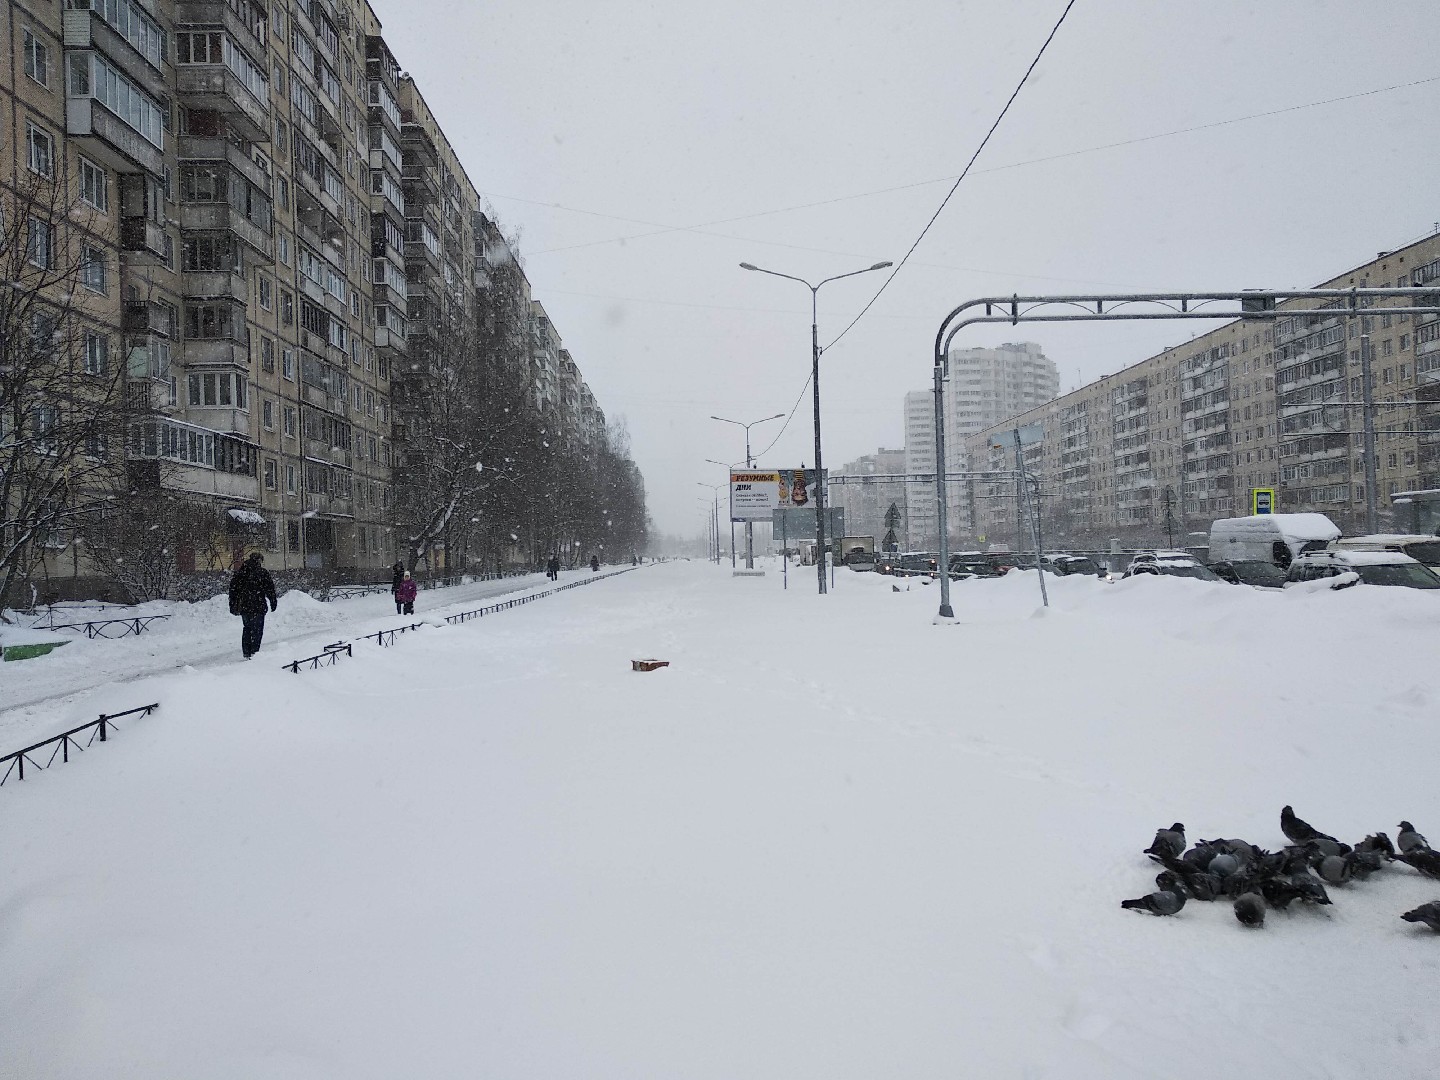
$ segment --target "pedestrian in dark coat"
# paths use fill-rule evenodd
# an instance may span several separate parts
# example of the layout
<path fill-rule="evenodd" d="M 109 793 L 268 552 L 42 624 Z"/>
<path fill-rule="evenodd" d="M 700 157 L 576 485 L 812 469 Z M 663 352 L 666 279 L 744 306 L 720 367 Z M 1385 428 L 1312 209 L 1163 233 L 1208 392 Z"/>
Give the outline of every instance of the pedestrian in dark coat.
<path fill-rule="evenodd" d="M 229 587 L 229 611 L 242 618 L 242 654 L 247 661 L 259 650 L 262 640 L 267 609 L 273 612 L 277 606 L 277 596 L 273 579 L 263 565 L 263 554 L 254 551 L 232 577 Z"/>
<path fill-rule="evenodd" d="M 590 566 L 593 572 L 598 572 L 600 565 L 598 555 L 592 555 L 592 559 L 590 561 Z"/>
<path fill-rule="evenodd" d="M 392 566 L 392 581 L 391 588 L 392 596 L 396 593 L 405 575 L 405 568 L 402 562 L 398 561 Z"/>
<path fill-rule="evenodd" d="M 414 614 L 414 603 L 417 595 L 418 587 L 409 571 L 404 571 L 402 580 L 396 590 L 397 614 Z"/>
<path fill-rule="evenodd" d="M 551 580 L 558 580 L 558 574 L 560 570 L 560 561 L 557 555 L 552 555 L 548 561 L 546 567 L 547 577 Z"/>

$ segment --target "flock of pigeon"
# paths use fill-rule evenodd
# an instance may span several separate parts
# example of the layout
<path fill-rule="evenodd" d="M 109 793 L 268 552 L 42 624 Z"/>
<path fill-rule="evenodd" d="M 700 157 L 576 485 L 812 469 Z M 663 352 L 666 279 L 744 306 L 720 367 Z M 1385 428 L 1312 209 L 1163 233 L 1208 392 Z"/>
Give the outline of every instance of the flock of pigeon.
<path fill-rule="evenodd" d="M 1204 901 L 1231 900 L 1236 918 L 1244 927 L 1263 927 L 1267 908 L 1284 910 L 1292 903 L 1331 905 L 1326 885 L 1336 886 L 1367 878 L 1393 862 L 1403 862 L 1427 877 L 1440 880 L 1440 851 L 1433 850 L 1409 821 L 1402 821 L 1394 843 L 1383 831 L 1370 835 L 1352 847 L 1316 829 L 1295 815 L 1289 804 L 1281 810 L 1280 825 L 1290 844 L 1272 853 L 1241 839 L 1200 840 L 1187 851 L 1184 827 L 1180 822 L 1159 830 L 1145 854 L 1165 868 L 1156 876 L 1157 890 L 1145 896 L 1122 901 L 1122 908 L 1166 917 L 1178 913 L 1189 900 Z M 1440 901 L 1433 901 L 1399 916 L 1407 922 L 1422 923 L 1440 934 Z"/>

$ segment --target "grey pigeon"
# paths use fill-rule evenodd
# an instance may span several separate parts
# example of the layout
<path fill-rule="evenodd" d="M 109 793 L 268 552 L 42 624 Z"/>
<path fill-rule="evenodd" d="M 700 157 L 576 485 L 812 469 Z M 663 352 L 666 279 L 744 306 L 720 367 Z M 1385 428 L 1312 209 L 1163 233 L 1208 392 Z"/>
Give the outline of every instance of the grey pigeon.
<path fill-rule="evenodd" d="M 1355 852 L 1376 853 L 1387 855 L 1395 855 L 1395 849 L 1387 834 L 1383 831 L 1368 835 L 1361 841 L 1355 845 Z"/>
<path fill-rule="evenodd" d="M 1323 837 L 1310 840 L 1303 845 L 1312 853 L 1312 862 L 1318 861 L 1318 857 L 1334 856 L 1347 854 L 1352 850 L 1348 845 Z"/>
<path fill-rule="evenodd" d="M 1384 868 L 1386 858 L 1380 851 L 1370 850 L 1362 850 L 1358 847 L 1349 854 L 1344 857 L 1349 866 L 1350 872 L 1352 876 L 1361 880 L 1367 879 L 1370 875 Z"/>
<path fill-rule="evenodd" d="M 1332 903 L 1323 884 L 1306 872 L 1292 874 L 1288 882 L 1296 889 L 1299 899 L 1322 905 L 1328 905 Z"/>
<path fill-rule="evenodd" d="M 1428 848 L 1418 848 L 1393 856 L 1394 860 L 1403 862 L 1429 877 L 1440 879 L 1440 853 Z"/>
<path fill-rule="evenodd" d="M 1416 831 L 1414 826 L 1408 821 L 1400 822 L 1395 844 L 1400 853 L 1408 853 L 1414 850 L 1428 848 L 1425 837 Z"/>
<path fill-rule="evenodd" d="M 1150 847 L 1144 850 L 1148 854 L 1173 858 L 1177 858 L 1186 850 L 1186 844 L 1183 823 L 1176 822 L 1168 829 L 1161 829 L 1157 831 Z"/>
<path fill-rule="evenodd" d="M 1297 817 L 1289 804 L 1282 808 L 1281 815 L 1281 828 L 1286 837 L 1298 845 L 1314 839 L 1321 838 L 1334 842 L 1336 838 L 1320 832 L 1303 820 Z"/>
<path fill-rule="evenodd" d="M 1160 861 L 1168 868 L 1156 877 L 1157 885 L 1162 889 L 1172 888 L 1170 882 L 1177 881 L 1188 898 L 1203 901 L 1213 901 L 1222 891 L 1222 883 L 1219 878 L 1183 860 L 1165 859 Z"/>
<path fill-rule="evenodd" d="M 1344 855 L 1326 855 L 1318 863 L 1315 868 L 1320 878 L 1329 885 L 1341 885 L 1346 883 L 1351 879 L 1352 867 Z"/>
<path fill-rule="evenodd" d="M 1261 896 L 1253 892 L 1247 892 L 1238 897 L 1234 902 L 1233 909 L 1237 920 L 1243 925 L 1250 927 L 1262 927 L 1265 915 L 1265 903 Z"/>
<path fill-rule="evenodd" d="M 1299 898 L 1300 894 L 1298 889 L 1287 880 L 1280 878 L 1268 878 L 1260 884 L 1260 890 L 1266 902 L 1270 906 L 1279 910 L 1285 910 L 1291 902 Z"/>
<path fill-rule="evenodd" d="M 1227 878 L 1236 872 L 1240 867 L 1240 861 L 1238 857 L 1227 852 L 1222 852 L 1214 857 L 1207 868 L 1210 873 L 1221 878 Z"/>
<path fill-rule="evenodd" d="M 1440 901 L 1424 904 L 1400 916 L 1404 921 L 1419 923 L 1423 923 L 1436 932 L 1440 932 Z"/>
<path fill-rule="evenodd" d="M 1168 890 L 1161 890 L 1139 898 L 1122 901 L 1122 908 L 1130 910 L 1145 911 L 1157 916 L 1171 916 L 1180 911 L 1186 903 L 1186 898 L 1182 893 Z"/>

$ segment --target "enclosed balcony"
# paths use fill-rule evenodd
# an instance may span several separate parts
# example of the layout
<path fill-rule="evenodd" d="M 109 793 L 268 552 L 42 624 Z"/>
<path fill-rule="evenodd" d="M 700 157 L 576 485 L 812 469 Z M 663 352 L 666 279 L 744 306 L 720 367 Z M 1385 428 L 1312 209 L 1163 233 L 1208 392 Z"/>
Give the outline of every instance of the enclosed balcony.
<path fill-rule="evenodd" d="M 274 246 L 272 234 L 272 206 L 267 192 L 255 186 L 243 172 L 217 162 L 186 162 L 180 166 L 180 224 L 186 232 L 230 232 L 252 252 L 252 261 L 272 263 L 274 259 Z"/>
<path fill-rule="evenodd" d="M 180 31 L 176 33 L 176 87 L 181 103 L 187 107 L 213 110 L 223 115 L 242 137 L 249 141 L 264 142 L 270 139 L 268 84 L 264 67 L 247 53 L 230 33 L 213 29 Z"/>
<path fill-rule="evenodd" d="M 103 54 L 113 67 L 153 99 L 163 99 L 166 93 L 164 74 L 164 35 L 159 26 L 135 0 L 112 0 L 91 5 L 85 0 L 72 0 L 62 15 L 63 44 L 66 50 L 95 50 Z"/>
<path fill-rule="evenodd" d="M 85 139 L 84 151 L 120 173 L 146 172 L 157 176 L 162 174 L 164 166 L 164 114 L 158 103 L 127 77 L 104 54 L 93 51 L 72 50 L 67 52 L 66 125 L 69 136 Z"/>

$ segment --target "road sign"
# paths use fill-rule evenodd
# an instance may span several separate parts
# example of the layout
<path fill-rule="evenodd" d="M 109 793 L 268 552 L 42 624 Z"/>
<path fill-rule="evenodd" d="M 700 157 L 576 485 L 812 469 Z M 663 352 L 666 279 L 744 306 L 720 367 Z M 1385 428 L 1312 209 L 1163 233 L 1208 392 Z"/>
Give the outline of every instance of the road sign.
<path fill-rule="evenodd" d="M 1276 493 L 1274 489 L 1258 488 L 1252 490 L 1252 515 L 1268 515 L 1274 513 L 1275 497 Z"/>

